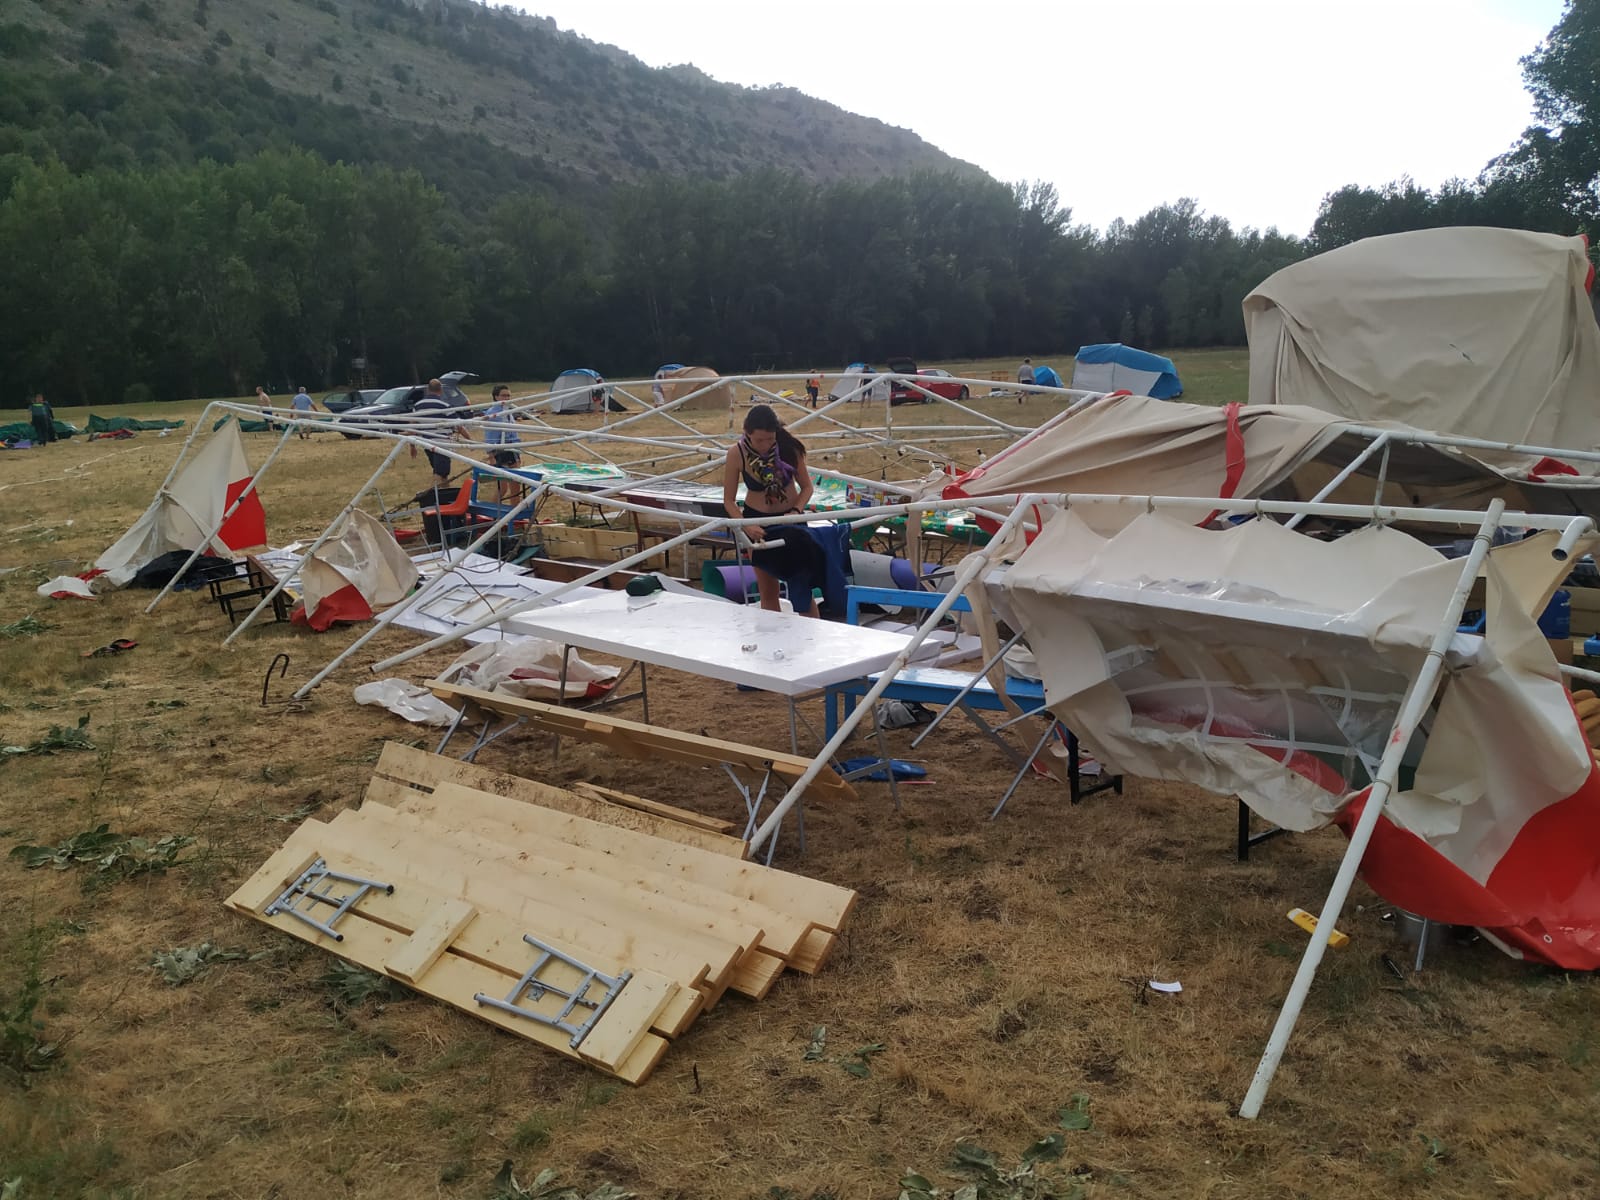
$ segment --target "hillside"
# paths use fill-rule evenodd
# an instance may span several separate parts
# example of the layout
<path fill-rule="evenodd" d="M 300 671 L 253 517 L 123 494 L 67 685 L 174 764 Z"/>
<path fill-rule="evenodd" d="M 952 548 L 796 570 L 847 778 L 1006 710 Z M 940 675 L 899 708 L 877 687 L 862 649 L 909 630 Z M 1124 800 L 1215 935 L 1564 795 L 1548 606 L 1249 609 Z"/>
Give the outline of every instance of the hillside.
<path fill-rule="evenodd" d="M 815 180 L 868 179 L 920 170 L 981 174 L 905 130 L 843 111 L 788 87 L 748 88 L 717 82 L 691 67 L 653 69 L 621 51 L 561 30 L 550 20 L 463 0 L 262 0 L 247 4 L 191 0 L 7 0 L 0 22 L 0 152 L 37 158 L 51 150 L 72 168 L 189 162 L 202 156 L 228 162 L 268 147 L 302 146 L 330 159 L 420 167 L 440 186 L 459 195 L 514 183 L 544 184 L 570 197 L 660 173 L 721 179 L 768 166 L 796 170 Z"/>

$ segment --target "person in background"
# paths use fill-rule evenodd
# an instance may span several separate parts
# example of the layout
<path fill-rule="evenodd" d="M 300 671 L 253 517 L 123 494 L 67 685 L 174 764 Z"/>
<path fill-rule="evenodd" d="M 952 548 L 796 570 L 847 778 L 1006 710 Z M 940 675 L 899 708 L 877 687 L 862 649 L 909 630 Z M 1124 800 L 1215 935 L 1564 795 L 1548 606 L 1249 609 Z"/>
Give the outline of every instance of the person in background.
<path fill-rule="evenodd" d="M 436 448 L 448 444 L 460 426 L 446 426 L 442 421 L 452 412 L 449 403 L 444 397 L 442 380 L 435 378 L 429 381 L 426 394 L 413 405 L 412 416 L 429 419 L 419 435 L 428 445 L 425 452 L 434 476 L 434 488 L 439 489 L 448 485 L 452 460 Z M 409 457 L 416 458 L 417 446 L 412 444 Z"/>
<path fill-rule="evenodd" d="M 520 467 L 520 453 L 511 447 L 520 445 L 520 436 L 516 428 L 499 429 L 492 428 L 485 430 L 485 442 L 490 448 L 487 458 L 491 465 L 509 470 Z M 496 385 L 492 392 L 492 404 L 482 415 L 487 422 L 510 424 L 520 418 L 510 407 L 511 392 L 507 385 Z M 501 504 L 513 504 L 521 487 L 516 481 L 497 476 L 497 501 Z"/>
<path fill-rule="evenodd" d="M 809 398 L 811 408 L 815 409 L 818 402 L 821 382 L 819 374 L 814 367 L 805 381 L 805 388 Z"/>
<path fill-rule="evenodd" d="M 298 416 L 305 417 L 314 411 L 316 407 L 314 402 L 302 385 L 291 400 L 291 411 Z M 305 440 L 311 438 L 311 431 L 304 426 L 298 426 L 297 431 L 300 439 Z"/>
<path fill-rule="evenodd" d="M 730 517 L 755 518 L 801 512 L 812 496 L 813 484 L 807 465 L 805 446 L 785 428 L 770 405 L 755 405 L 745 417 L 743 435 L 726 453 L 724 475 L 724 508 Z M 751 555 L 762 609 L 779 612 L 779 581 L 788 581 L 791 601 L 796 612 L 818 617 L 811 595 L 812 583 L 821 583 L 827 566 L 822 549 L 803 525 L 793 524 L 768 527 L 748 526 L 742 531 L 755 545 Z M 737 492 L 741 478 L 747 491 L 742 508 L 737 502 Z"/>
<path fill-rule="evenodd" d="M 57 439 L 54 428 L 54 415 L 52 406 L 46 401 L 42 393 L 36 393 L 31 400 L 29 411 L 30 418 L 34 431 L 34 444 L 40 446 L 55 442 Z"/>
<path fill-rule="evenodd" d="M 1025 358 L 1017 372 L 1017 380 L 1018 384 L 1032 385 L 1034 381 L 1034 370 L 1030 358 Z M 1019 390 L 1018 396 L 1019 404 L 1023 403 L 1026 393 Z"/>

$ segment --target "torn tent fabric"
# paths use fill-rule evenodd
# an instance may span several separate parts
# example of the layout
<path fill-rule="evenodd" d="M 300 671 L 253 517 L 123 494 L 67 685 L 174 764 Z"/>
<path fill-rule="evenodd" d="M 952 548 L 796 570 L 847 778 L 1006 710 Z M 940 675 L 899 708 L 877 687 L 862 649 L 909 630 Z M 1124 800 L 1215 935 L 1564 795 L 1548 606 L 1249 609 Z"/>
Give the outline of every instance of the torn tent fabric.
<path fill-rule="evenodd" d="M 1289 829 L 1353 828 L 1400 709 L 1459 578 L 1460 565 L 1394 528 L 1368 528 L 1328 544 L 1262 520 L 1219 531 L 1196 528 L 1158 513 L 1141 515 L 1108 539 L 1070 513 L 1056 513 L 1005 576 L 995 601 L 1028 639 L 1039 664 L 1051 710 L 1115 771 L 1196 783 L 1219 794 L 1237 795 L 1265 818 Z M 1439 696 L 1405 754 L 1399 779 L 1360 869 L 1370 886 L 1392 902 L 1440 922 L 1476 924 L 1511 953 L 1569 968 L 1600 968 L 1600 789 L 1595 760 L 1535 617 L 1565 574 L 1550 533 L 1493 550 L 1484 572 L 1486 635 L 1457 633 L 1448 646 Z"/>
<path fill-rule="evenodd" d="M 328 541 L 302 563 L 298 572 L 302 601 L 291 619 L 321 632 L 337 622 L 367 621 L 379 610 L 397 602 L 409 593 L 420 577 L 417 568 L 381 522 L 359 510 L 351 511 L 339 536 Z"/>
<path fill-rule="evenodd" d="M 139 569 L 164 553 L 176 550 L 192 551 L 207 545 L 207 536 L 249 485 L 252 477 L 237 429 L 230 426 L 217 433 L 177 474 L 128 532 L 97 559 L 94 566 L 109 573 L 120 586 L 127 583 Z M 208 543 L 213 552 L 224 555 L 266 544 L 265 514 L 259 497 L 253 490 Z"/>

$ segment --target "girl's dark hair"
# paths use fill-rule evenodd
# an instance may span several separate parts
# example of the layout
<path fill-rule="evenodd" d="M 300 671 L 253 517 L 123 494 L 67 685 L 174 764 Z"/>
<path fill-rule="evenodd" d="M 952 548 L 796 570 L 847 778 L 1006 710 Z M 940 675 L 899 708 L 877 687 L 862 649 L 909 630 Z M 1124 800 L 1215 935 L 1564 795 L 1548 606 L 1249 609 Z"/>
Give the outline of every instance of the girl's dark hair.
<path fill-rule="evenodd" d="M 805 445 L 790 433 L 769 405 L 756 405 L 748 412 L 743 425 L 744 432 L 766 431 L 775 433 L 780 456 L 791 468 L 798 468 L 799 460 L 806 452 Z"/>

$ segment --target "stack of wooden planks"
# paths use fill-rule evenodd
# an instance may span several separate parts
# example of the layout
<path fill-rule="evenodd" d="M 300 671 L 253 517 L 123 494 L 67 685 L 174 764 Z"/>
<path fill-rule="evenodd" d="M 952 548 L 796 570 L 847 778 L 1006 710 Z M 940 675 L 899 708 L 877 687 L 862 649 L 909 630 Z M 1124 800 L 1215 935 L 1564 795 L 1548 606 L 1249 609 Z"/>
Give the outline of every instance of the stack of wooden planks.
<path fill-rule="evenodd" d="M 565 790 L 391 743 L 384 750 L 360 808 L 342 812 L 329 822 L 309 820 L 227 900 L 228 906 L 557 1051 L 635 1084 L 648 1077 L 669 1044 L 729 990 L 760 1000 L 787 968 L 811 974 L 824 965 L 856 900 L 854 891 L 745 860 L 745 843 L 727 833 L 727 823 L 589 784 Z M 309 868 L 385 885 L 366 889 L 331 876 L 318 887 L 327 898 L 289 897 L 299 909 L 332 928 L 334 935 L 274 906 Z M 564 1023 L 551 1025 L 484 1001 L 487 996 Z M 359 898 L 334 920 L 340 898 L 359 893 Z M 544 956 L 546 964 L 528 987 L 525 974 Z M 569 1007 L 563 993 L 579 993 L 585 1002 Z"/>

